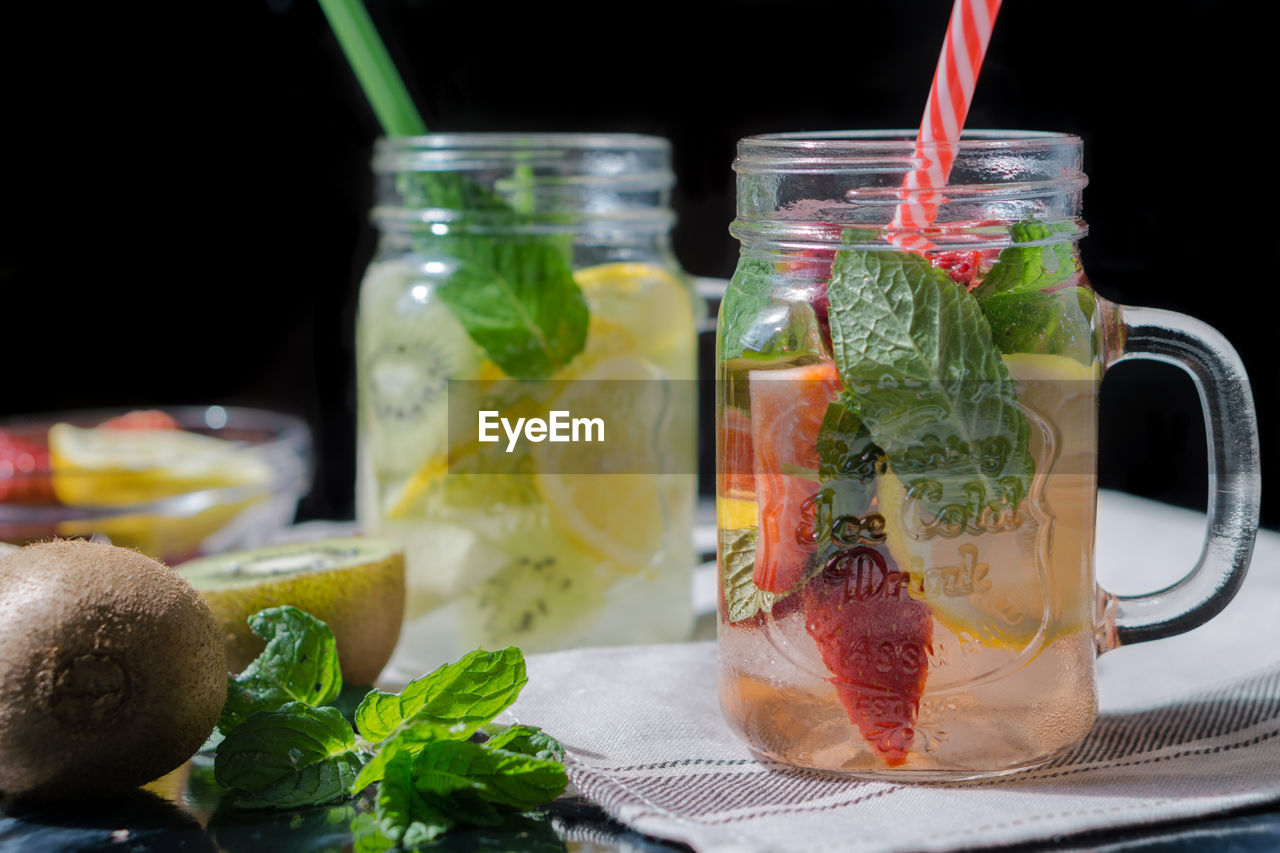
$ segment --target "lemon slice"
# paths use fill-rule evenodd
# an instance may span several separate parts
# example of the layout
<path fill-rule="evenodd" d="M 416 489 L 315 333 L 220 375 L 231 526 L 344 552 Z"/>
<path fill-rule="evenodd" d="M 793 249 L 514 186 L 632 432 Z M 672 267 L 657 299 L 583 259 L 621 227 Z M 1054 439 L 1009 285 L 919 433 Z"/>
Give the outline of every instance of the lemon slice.
<path fill-rule="evenodd" d="M 662 373 L 645 360 L 622 356 L 600 361 L 567 385 L 555 401 L 555 408 L 579 416 L 601 417 L 604 422 L 604 441 L 555 443 L 545 442 L 534 445 L 535 483 L 557 526 L 598 557 L 635 569 L 647 567 L 664 543 L 664 507 L 661 483 L 657 418 L 662 406 L 650 397 L 661 392 Z"/>
<path fill-rule="evenodd" d="M 880 512 L 884 516 L 887 545 L 898 568 L 909 571 L 911 596 L 926 601 L 937 620 L 958 636 L 974 639 L 986 646 L 1009 651 L 1024 650 L 1040 631 L 1046 601 L 1040 575 L 1034 563 L 1036 551 L 1036 524 L 1028 522 L 1015 531 L 917 539 L 903 517 L 903 507 L 908 499 L 905 485 L 889 470 L 876 477 Z"/>
<path fill-rule="evenodd" d="M 665 367 L 679 368 L 679 372 L 667 374 L 688 378 L 684 374 L 690 369 L 681 361 L 694 340 L 694 302 L 689 290 L 680 280 L 662 267 L 636 262 L 621 262 L 588 267 L 573 274 L 582 290 L 591 314 L 587 345 L 588 356 L 598 353 L 602 356 L 629 354 L 641 355 Z"/>
<path fill-rule="evenodd" d="M 1049 480 L 1043 512 L 1053 517 L 1052 544 L 1044 548 L 1037 539 L 1043 522 L 1029 516 L 1017 531 L 916 539 L 911 524 L 902 514 L 908 499 L 905 485 L 889 470 L 877 477 L 878 509 L 885 518 L 887 545 L 897 565 L 911 573 L 913 594 L 927 601 L 938 621 L 958 635 L 974 638 L 988 647 L 1016 651 L 1026 648 L 1040 630 L 1046 608 L 1057 614 L 1056 633 L 1077 629 L 1080 619 L 1070 611 L 1083 611 L 1088 603 L 1072 608 L 1070 601 L 1082 598 L 1077 587 L 1082 557 L 1081 531 L 1091 528 L 1092 520 L 1082 513 L 1092 505 L 1092 477 L 1056 473 Z M 1094 445 L 1092 412 L 1101 368 L 1058 355 L 1010 354 L 1003 357 L 1033 422 L 1043 419 L 1058 441 L 1057 459 L 1060 468 L 1063 454 L 1085 452 Z M 1031 450 L 1039 470 L 1048 462 L 1042 437 L 1033 424 Z M 1035 563 L 1039 560 L 1049 577 L 1042 579 Z M 1071 471 L 1083 461 L 1066 466 Z"/>
<path fill-rule="evenodd" d="M 117 430 L 93 428 L 84 429 L 63 423 L 49 428 L 49 444 L 53 486 L 59 501 L 72 506 L 116 507 L 148 502 L 194 491 L 262 483 L 269 480 L 272 472 L 258 456 L 241 445 L 183 430 Z"/>
<path fill-rule="evenodd" d="M 255 453 L 234 443 L 181 430 L 137 430 L 85 429 L 58 423 L 49 429 L 49 445 L 53 487 L 58 500 L 68 506 L 122 508 L 198 491 L 263 484 L 270 481 L 272 471 Z M 70 537 L 104 533 L 114 544 L 137 549 L 167 562 L 191 555 L 201 542 L 265 495 L 256 495 L 240 501 L 192 509 L 188 514 L 176 515 L 129 513 L 94 519 L 60 522 L 57 534 Z"/>
<path fill-rule="evenodd" d="M 717 522 L 720 529 L 725 530 L 742 530 L 756 527 L 759 521 L 757 501 L 751 499 L 735 497 L 720 497 L 717 502 Z"/>
<path fill-rule="evenodd" d="M 448 474 L 448 458 L 446 454 L 432 454 L 405 482 L 391 497 L 386 513 L 387 518 L 394 520 L 403 519 L 411 515 L 414 508 L 430 490 Z"/>

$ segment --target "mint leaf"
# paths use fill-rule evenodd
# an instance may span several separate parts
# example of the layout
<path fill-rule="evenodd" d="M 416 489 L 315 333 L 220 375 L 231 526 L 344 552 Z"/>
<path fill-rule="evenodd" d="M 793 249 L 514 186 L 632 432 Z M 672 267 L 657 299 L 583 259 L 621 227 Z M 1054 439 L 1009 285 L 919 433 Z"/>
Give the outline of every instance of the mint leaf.
<path fill-rule="evenodd" d="M 469 222 L 446 236 L 414 235 L 419 249 L 434 256 L 445 255 L 455 260 L 457 268 L 437 292 L 473 340 L 509 377 L 542 380 L 570 362 L 584 347 L 588 322 L 588 308 L 570 267 L 572 243 L 557 235 L 484 234 L 465 230 L 473 224 Z M 416 172 L 397 175 L 397 189 L 405 207 L 465 211 L 485 228 L 503 230 L 528 224 L 532 210 L 530 169 L 527 164 L 516 165 L 514 177 L 507 181 L 511 202 L 458 174 L 447 172 Z"/>
<path fill-rule="evenodd" d="M 750 618 L 760 612 L 771 612 L 773 605 L 784 596 L 762 590 L 754 584 L 755 558 L 757 531 L 754 527 L 740 530 L 721 530 L 721 579 L 730 623 Z"/>
<path fill-rule="evenodd" d="M 266 648 L 242 673 L 229 677 L 228 694 L 218 726 L 225 735 L 253 712 L 278 708 L 288 702 L 300 702 L 313 706 L 324 705 L 337 697 L 343 685 L 333 633 L 325 623 L 294 607 L 288 605 L 259 611 L 248 619 L 254 633 L 266 640 Z"/>
<path fill-rule="evenodd" d="M 432 840 L 452 828 L 456 822 L 446 812 L 427 803 L 415 787 L 412 773 L 413 757 L 402 752 L 389 762 L 375 801 L 378 829 L 388 838 L 406 848 Z"/>
<path fill-rule="evenodd" d="M 508 376 L 524 379 L 545 379 L 566 365 L 584 348 L 589 317 L 587 303 L 573 276 L 567 257 L 559 247 L 544 240 L 511 235 L 496 239 L 469 235 L 452 243 L 451 252 L 459 266 L 436 291 L 469 335 Z"/>
<path fill-rule="evenodd" d="M 399 695 L 376 691 L 369 693 L 355 712 L 356 726 L 364 738 L 372 742 L 382 741 L 405 721 L 425 722 L 457 730 L 457 737 L 466 738 L 515 701 L 527 678 L 523 656 L 518 648 L 510 647 L 497 651 L 477 650 L 467 654 L 457 662 L 443 666 L 431 673 L 409 683 Z"/>
<path fill-rule="evenodd" d="M 564 768 L 558 761 L 540 759 L 507 750 L 490 748 L 470 741 L 438 741 L 426 745 L 413 761 L 414 784 L 418 790 L 439 796 L 446 796 L 458 791 L 470 791 L 484 801 L 520 809 L 529 809 L 545 804 L 563 792 L 569 783 Z"/>
<path fill-rule="evenodd" d="M 396 177 L 396 188 L 406 208 L 436 208 L 460 211 L 481 211 L 493 213 L 513 213 L 509 207 L 494 193 L 456 173 L 419 171 L 398 173 Z"/>
<path fill-rule="evenodd" d="M 484 726 L 484 732 L 490 736 L 484 743 L 487 749 L 501 749 L 547 760 L 563 761 L 565 752 L 562 745 L 552 737 L 537 727 L 519 724 L 510 726 L 492 724 Z"/>
<path fill-rule="evenodd" d="M 720 312 L 720 356 L 721 360 L 737 358 L 754 351 L 763 343 L 757 340 L 747 341 L 746 337 L 750 332 L 766 306 L 770 304 L 772 287 L 769 281 L 773 274 L 773 264 L 753 258 L 741 258 L 722 300 Z"/>
<path fill-rule="evenodd" d="M 290 702 L 277 710 L 257 711 L 235 726 L 219 746 L 213 773 L 218 784 L 242 792 L 238 805 L 248 808 L 291 808 L 328 803 L 345 797 L 362 764 L 355 745 L 354 733 L 339 711 L 333 708 L 316 708 L 301 702 Z"/>
<path fill-rule="evenodd" d="M 429 722 L 415 723 L 411 721 L 404 723 L 395 729 L 392 735 L 385 739 L 377 750 L 364 765 L 352 783 L 351 792 L 357 794 L 373 783 L 383 778 L 390 763 L 403 753 L 411 757 L 419 753 L 426 743 L 442 739 L 451 739 L 458 735 L 445 727 Z M 465 738 L 470 732 L 460 735 Z"/>
<path fill-rule="evenodd" d="M 1071 286 L 1048 292 L 1043 291 L 997 295 L 982 302 L 982 309 L 991 328 L 994 342 L 1005 353 L 1023 352 L 1066 355 L 1088 364 L 1094 355 L 1093 322 L 1096 300 L 1089 288 Z"/>
<path fill-rule="evenodd" d="M 1034 466 L 1027 448 L 1031 429 L 1017 404 L 1015 389 L 976 299 L 925 259 L 914 254 L 847 247 L 838 252 L 828 289 L 834 357 L 855 413 L 918 504 L 945 533 L 987 525 L 993 512 L 998 517 L 1013 509 L 1029 491 Z"/>
<path fill-rule="evenodd" d="M 857 403 L 847 391 L 842 391 L 839 397 L 829 404 L 819 431 L 816 443 L 819 459 L 819 481 L 849 480 L 869 487 L 868 500 L 873 489 L 874 477 L 883 470 L 885 462 L 884 452 L 871 440 L 871 434 L 856 413 Z"/>
<path fill-rule="evenodd" d="M 780 358 L 793 354 L 821 351 L 824 347 L 817 315 L 812 305 L 795 295 L 787 299 L 773 299 L 773 280 L 777 278 L 773 263 L 753 258 L 742 258 L 722 300 L 719 324 L 719 353 L 722 360 L 741 358 L 766 359 Z M 821 283 L 813 280 L 810 284 L 816 289 Z"/>
<path fill-rule="evenodd" d="M 1003 249 L 995 264 L 973 293 L 981 301 L 999 294 L 1024 293 L 1043 290 L 1065 282 L 1080 271 L 1079 259 L 1071 241 L 1063 241 L 1041 246 L 1024 247 L 1014 246 Z M 1050 224 L 1036 221 L 1024 221 L 1011 225 L 1010 232 L 1013 240 L 1018 243 L 1037 242 L 1051 239 L 1054 234 L 1074 232 L 1075 226 L 1069 223 Z"/>
<path fill-rule="evenodd" d="M 397 842 L 385 834 L 378 818 L 375 813 L 363 812 L 356 816 L 349 826 L 352 840 L 352 853 L 386 853 L 390 851 L 400 849 Z"/>

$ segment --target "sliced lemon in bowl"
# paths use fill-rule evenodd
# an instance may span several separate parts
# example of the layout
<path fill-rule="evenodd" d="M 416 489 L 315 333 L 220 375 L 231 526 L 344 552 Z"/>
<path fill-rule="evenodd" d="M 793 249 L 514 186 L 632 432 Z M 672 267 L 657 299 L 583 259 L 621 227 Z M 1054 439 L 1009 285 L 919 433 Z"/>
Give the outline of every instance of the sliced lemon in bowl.
<path fill-rule="evenodd" d="M 232 442 L 182 430 L 116 430 L 97 428 L 80 428 L 60 422 L 49 429 L 49 447 L 54 491 L 61 503 L 74 506 L 114 507 L 145 503 L 195 491 L 266 483 L 272 474 L 265 463 L 245 447 Z"/>
<path fill-rule="evenodd" d="M 51 479 L 57 499 L 66 506 L 120 511 L 96 517 L 63 521 L 58 526 L 59 536 L 107 535 L 116 545 L 132 547 L 167 561 L 190 555 L 206 539 L 250 505 L 264 498 L 273 473 L 268 465 L 251 449 L 233 442 L 180 430 L 123 430 L 84 428 L 60 422 L 49 429 Z M 248 493 L 226 503 L 211 495 L 184 505 L 152 509 L 150 505 L 170 498 L 242 487 Z"/>

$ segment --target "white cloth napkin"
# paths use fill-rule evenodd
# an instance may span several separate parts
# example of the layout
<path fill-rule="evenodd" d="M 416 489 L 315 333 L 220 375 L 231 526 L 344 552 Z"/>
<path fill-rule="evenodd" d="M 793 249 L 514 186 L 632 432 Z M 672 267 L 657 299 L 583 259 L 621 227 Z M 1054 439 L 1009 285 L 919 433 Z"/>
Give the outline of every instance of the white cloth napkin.
<path fill-rule="evenodd" d="M 529 682 L 511 716 L 546 729 L 566 745 L 569 774 L 578 791 L 628 826 L 644 834 L 685 842 L 698 851 L 857 851 L 942 850 L 1007 844 L 1127 826 L 1168 822 L 1234 810 L 1280 799 L 1280 533 L 1261 532 L 1251 572 L 1237 598 L 1217 619 L 1181 637 L 1117 650 L 1099 660 L 1101 717 L 1083 746 L 1045 768 L 998 780 L 958 784 L 904 785 L 833 778 L 756 760 L 724 724 L 717 699 L 714 644 L 707 642 L 642 647 L 577 650 L 529 657 Z M 1199 550 L 1204 518 L 1194 513 L 1115 493 L 1100 496 L 1099 575 L 1112 591 L 1132 593 L 1154 590 L 1183 574 Z"/>

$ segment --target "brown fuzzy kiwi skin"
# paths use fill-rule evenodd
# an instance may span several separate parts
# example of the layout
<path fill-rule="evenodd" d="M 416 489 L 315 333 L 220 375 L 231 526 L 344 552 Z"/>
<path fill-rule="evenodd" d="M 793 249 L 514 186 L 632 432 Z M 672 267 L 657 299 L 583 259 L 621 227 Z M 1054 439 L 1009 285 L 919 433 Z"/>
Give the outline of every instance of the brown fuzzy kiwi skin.
<path fill-rule="evenodd" d="M 266 644 L 248 627 L 248 617 L 260 610 L 283 605 L 292 605 L 327 623 L 334 635 L 344 683 L 355 685 L 373 685 L 392 655 L 400 635 L 406 596 L 404 554 L 394 550 L 381 559 L 355 566 L 267 578 L 256 584 L 222 589 L 201 589 L 226 639 L 228 664 L 233 672 L 240 672 L 260 654 Z M 306 546 L 285 546 L 300 551 Z M 316 583 L 316 574 L 323 575 L 323 581 Z"/>
<path fill-rule="evenodd" d="M 212 732 L 225 700 L 228 672 L 222 635 L 205 601 L 175 571 L 133 550 L 72 539 L 33 544 L 0 559 L 0 791 L 10 798 L 59 799 L 99 797 L 128 791 L 174 770 L 194 754 Z"/>

